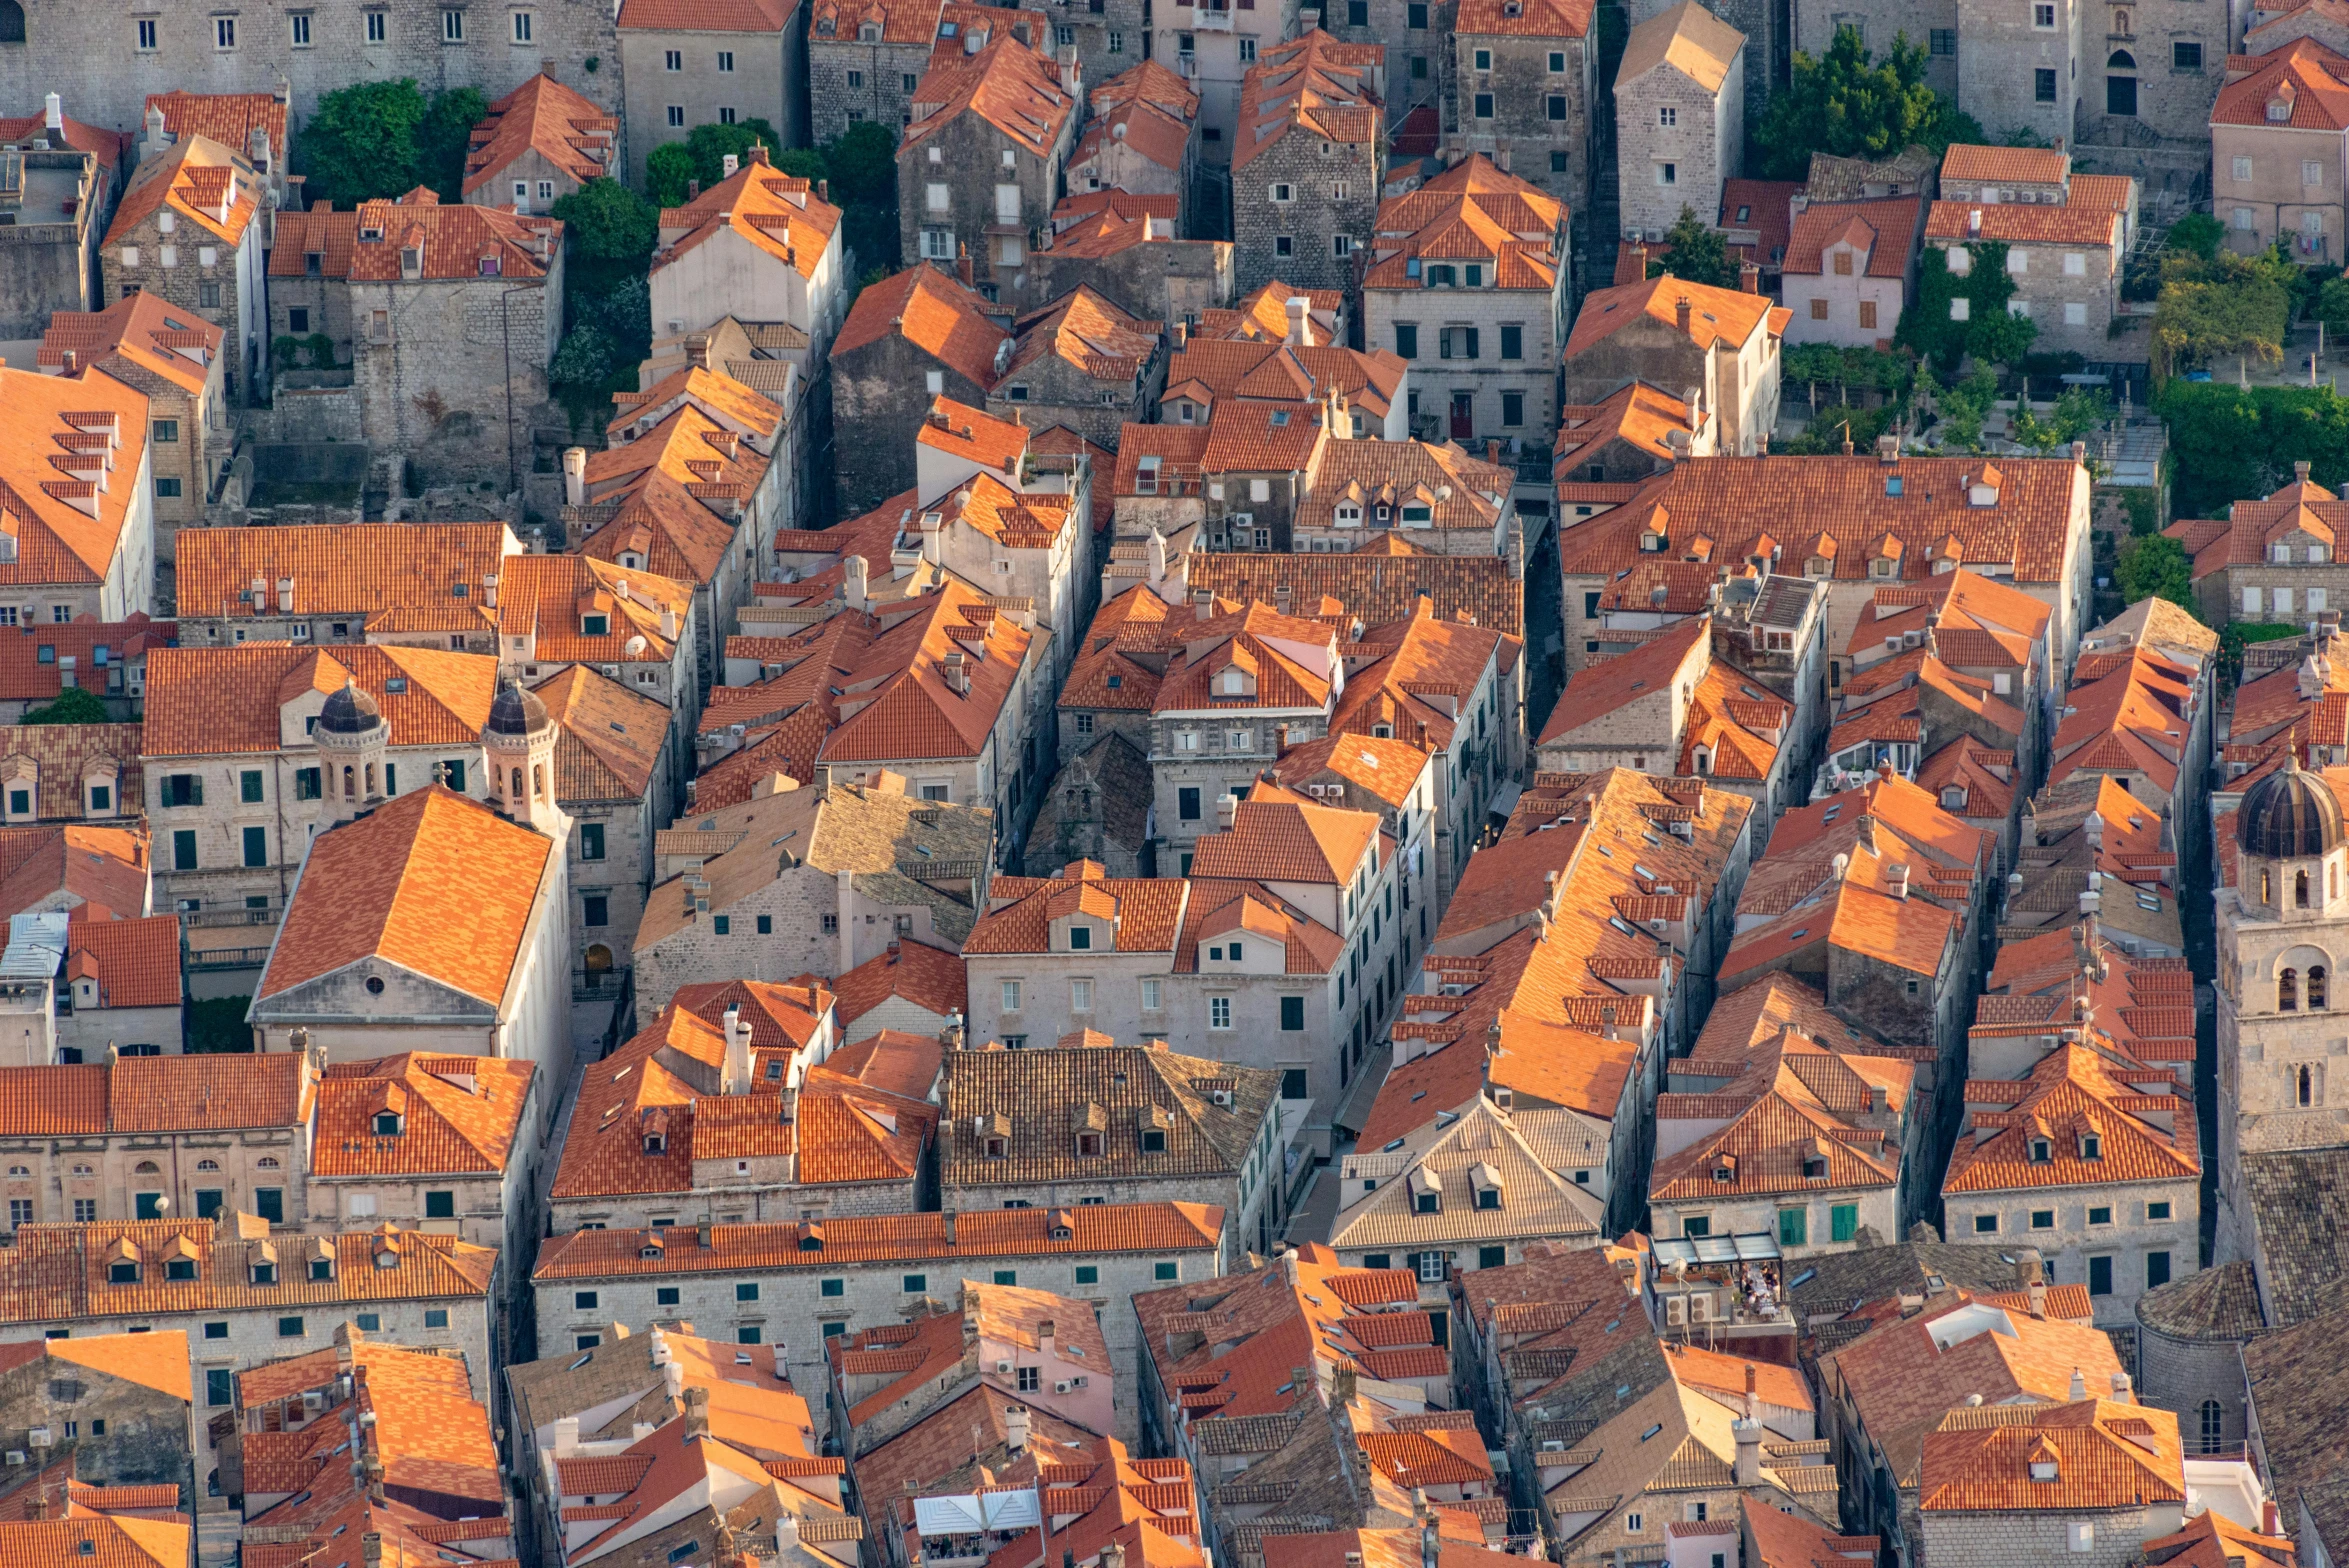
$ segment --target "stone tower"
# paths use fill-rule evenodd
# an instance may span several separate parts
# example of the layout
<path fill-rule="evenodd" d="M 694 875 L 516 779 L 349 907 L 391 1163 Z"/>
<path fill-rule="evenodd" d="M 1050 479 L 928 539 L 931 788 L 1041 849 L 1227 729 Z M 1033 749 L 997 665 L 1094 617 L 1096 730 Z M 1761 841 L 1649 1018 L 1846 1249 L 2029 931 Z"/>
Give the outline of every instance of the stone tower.
<path fill-rule="evenodd" d="M 2349 787 L 2349 772 L 2310 773 L 2288 752 L 2285 766 L 2246 791 L 2235 823 L 2239 851 L 2236 886 L 2216 891 L 2220 1212 L 2218 1257 L 2242 1256 L 2241 1158 L 2269 1151 L 2349 1146 L 2349 1012 L 2341 992 L 2341 965 L 2349 956 L 2349 839 L 2336 786 Z"/>
<path fill-rule="evenodd" d="M 567 837 L 568 819 L 556 802 L 555 751 L 560 732 L 542 702 L 510 679 L 501 680 L 481 735 L 490 787 L 489 800 L 495 809 L 514 821 L 560 841 Z"/>
<path fill-rule="evenodd" d="M 330 826 L 346 822 L 383 804 L 388 726 L 375 699 L 346 678 L 345 687 L 327 696 L 312 734 L 321 762 L 322 825 Z"/>

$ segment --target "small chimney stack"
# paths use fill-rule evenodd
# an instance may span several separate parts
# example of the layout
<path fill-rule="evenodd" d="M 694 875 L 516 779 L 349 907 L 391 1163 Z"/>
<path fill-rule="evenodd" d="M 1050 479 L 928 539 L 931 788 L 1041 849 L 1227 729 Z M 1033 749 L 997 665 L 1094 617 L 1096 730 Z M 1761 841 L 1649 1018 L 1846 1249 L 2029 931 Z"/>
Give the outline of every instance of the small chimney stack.
<path fill-rule="evenodd" d="M 1227 792 L 1217 798 L 1217 818 L 1219 831 L 1230 831 L 1234 827 L 1238 797 Z"/>
<path fill-rule="evenodd" d="M 683 1390 L 684 1416 L 684 1441 L 690 1442 L 709 1438 L 709 1390 L 702 1387 L 688 1387 Z"/>
<path fill-rule="evenodd" d="M 1299 348 L 1313 346 L 1309 298 L 1302 296 L 1291 296 L 1285 302 L 1288 325 L 1286 342 L 1291 346 Z"/>
<path fill-rule="evenodd" d="M 1760 1485 L 1761 1451 L 1763 1428 L 1761 1422 L 1749 1418 L 1733 1421 L 1732 1432 L 1735 1442 L 1734 1482 L 1741 1487 L 1754 1487 Z"/>
<path fill-rule="evenodd" d="M 574 508 L 584 507 L 587 503 L 586 480 L 587 450 L 580 446 L 566 448 L 563 455 L 566 504 Z"/>
<path fill-rule="evenodd" d="M 1025 1406 L 1013 1405 L 1005 1408 L 1003 1419 L 1007 1447 L 1014 1455 L 1022 1453 L 1028 1448 L 1031 1434 L 1031 1414 Z"/>
<path fill-rule="evenodd" d="M 1739 276 L 1739 290 L 1750 295 L 1759 293 L 1760 267 L 1750 260 L 1741 264 Z"/>
<path fill-rule="evenodd" d="M 57 92 L 51 92 L 46 95 L 44 109 L 44 124 L 53 145 L 63 145 L 64 118 L 62 114 L 61 97 Z"/>
<path fill-rule="evenodd" d="M 1689 333 L 1692 325 L 1693 303 L 1689 296 L 1680 295 L 1675 302 L 1675 313 L 1678 330 L 1684 334 Z"/>
<path fill-rule="evenodd" d="M 863 555 L 850 555 L 843 560 L 844 584 L 844 596 L 849 609 L 861 613 L 869 608 L 869 563 Z"/>

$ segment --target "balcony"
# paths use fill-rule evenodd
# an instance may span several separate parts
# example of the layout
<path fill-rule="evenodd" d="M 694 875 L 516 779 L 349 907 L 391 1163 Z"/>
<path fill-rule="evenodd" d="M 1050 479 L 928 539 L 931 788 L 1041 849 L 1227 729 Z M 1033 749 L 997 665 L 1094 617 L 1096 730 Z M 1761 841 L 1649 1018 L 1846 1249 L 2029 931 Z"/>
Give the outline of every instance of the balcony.
<path fill-rule="evenodd" d="M 619 999 L 627 991 L 631 973 L 630 966 L 615 966 L 601 969 L 574 968 L 571 973 L 571 997 L 574 1002 L 588 1002 Z"/>
<path fill-rule="evenodd" d="M 1229 33 L 1235 30 L 1235 14 L 1229 9 L 1200 5 L 1194 8 L 1193 25 L 1195 31 Z"/>

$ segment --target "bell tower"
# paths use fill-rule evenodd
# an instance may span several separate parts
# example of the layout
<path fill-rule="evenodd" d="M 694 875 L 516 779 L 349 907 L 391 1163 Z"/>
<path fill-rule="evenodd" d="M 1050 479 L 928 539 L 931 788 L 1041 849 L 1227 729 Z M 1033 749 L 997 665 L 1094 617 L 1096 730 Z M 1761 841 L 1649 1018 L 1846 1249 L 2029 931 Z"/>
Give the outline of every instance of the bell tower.
<path fill-rule="evenodd" d="M 352 820 L 383 804 L 388 726 L 375 699 L 346 677 L 345 687 L 328 695 L 312 733 L 321 763 L 322 825 L 331 826 Z"/>
<path fill-rule="evenodd" d="M 510 819 L 560 841 L 567 839 L 569 820 L 556 802 L 555 751 L 560 732 L 541 700 L 509 679 L 502 679 L 481 735 L 491 806 Z"/>

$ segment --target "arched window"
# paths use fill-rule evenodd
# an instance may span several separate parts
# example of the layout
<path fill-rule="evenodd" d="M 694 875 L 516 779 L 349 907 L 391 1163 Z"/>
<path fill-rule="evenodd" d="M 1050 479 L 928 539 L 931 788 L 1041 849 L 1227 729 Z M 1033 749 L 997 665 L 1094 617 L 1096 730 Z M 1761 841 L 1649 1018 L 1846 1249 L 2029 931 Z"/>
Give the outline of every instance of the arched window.
<path fill-rule="evenodd" d="M 2224 1410 L 2219 1401 L 2213 1399 L 2202 1402 L 2199 1411 L 2201 1451 L 2206 1454 L 2217 1454 L 2221 1449 L 2224 1430 Z"/>
<path fill-rule="evenodd" d="M 153 1161 L 141 1161 L 134 1167 L 134 1174 L 143 1175 L 149 1175 L 160 1174 L 159 1166 Z"/>
<path fill-rule="evenodd" d="M 2134 71 L 2137 67 L 2132 55 L 2127 50 L 2116 50 L 2108 57 L 2107 70 L 2125 70 Z"/>
<path fill-rule="evenodd" d="M 509 793 L 509 801 L 520 801 L 523 797 L 523 778 L 522 771 L 519 767 L 515 767 L 510 770 Z"/>
<path fill-rule="evenodd" d="M 2315 1092 L 2314 1069 L 2310 1064 L 2301 1064 L 2297 1069 L 2297 1104 L 2301 1107 L 2311 1107 L 2315 1102 Z"/>
<path fill-rule="evenodd" d="M 533 799 L 544 800 L 546 794 L 543 764 L 534 764 L 531 769 Z"/>
<path fill-rule="evenodd" d="M 2280 971 L 2278 983 L 2278 1011 L 2296 1011 L 2299 1007 L 2297 970 L 2288 968 Z"/>
<path fill-rule="evenodd" d="M 2311 966 L 2306 977 L 2307 1008 L 2311 1011 L 2324 1010 L 2327 1006 L 2327 972 L 2323 966 Z"/>
<path fill-rule="evenodd" d="M 2273 894 L 2272 873 L 2267 869 L 2263 868 L 2260 875 L 2260 900 L 2263 905 L 2272 904 L 2273 900 Z"/>
<path fill-rule="evenodd" d="M 22 44 L 26 42 L 26 25 L 24 9 L 18 0 L 0 0 L 0 44 Z"/>
<path fill-rule="evenodd" d="M 2307 873 L 2304 869 L 2295 872 L 2294 901 L 2295 907 L 2304 909 L 2309 907 L 2309 882 Z"/>
<path fill-rule="evenodd" d="M 347 764 L 342 771 L 342 791 L 343 797 L 346 801 L 355 800 L 355 770 Z"/>

